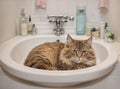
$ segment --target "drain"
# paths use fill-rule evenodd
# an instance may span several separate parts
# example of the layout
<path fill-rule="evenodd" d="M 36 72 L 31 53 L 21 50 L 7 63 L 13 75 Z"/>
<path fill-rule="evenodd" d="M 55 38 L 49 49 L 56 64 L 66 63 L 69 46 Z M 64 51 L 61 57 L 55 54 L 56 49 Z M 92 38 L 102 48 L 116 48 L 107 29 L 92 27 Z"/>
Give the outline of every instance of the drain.
<path fill-rule="evenodd" d="M 56 39 L 56 42 L 60 42 L 59 38 L 57 41 Z"/>

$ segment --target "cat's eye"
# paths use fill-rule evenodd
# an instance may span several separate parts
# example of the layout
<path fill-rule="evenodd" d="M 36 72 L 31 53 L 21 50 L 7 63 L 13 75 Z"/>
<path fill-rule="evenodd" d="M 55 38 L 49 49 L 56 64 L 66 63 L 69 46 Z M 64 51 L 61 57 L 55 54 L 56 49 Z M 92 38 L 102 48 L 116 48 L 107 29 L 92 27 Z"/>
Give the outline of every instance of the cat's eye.
<path fill-rule="evenodd" d="M 73 52 L 77 52 L 75 48 L 72 48 L 72 50 Z"/>
<path fill-rule="evenodd" d="M 76 52 L 78 51 L 74 50 L 72 51 Z"/>
<path fill-rule="evenodd" d="M 88 51 L 83 50 L 85 51 L 82 51 L 82 53 L 86 53 Z"/>

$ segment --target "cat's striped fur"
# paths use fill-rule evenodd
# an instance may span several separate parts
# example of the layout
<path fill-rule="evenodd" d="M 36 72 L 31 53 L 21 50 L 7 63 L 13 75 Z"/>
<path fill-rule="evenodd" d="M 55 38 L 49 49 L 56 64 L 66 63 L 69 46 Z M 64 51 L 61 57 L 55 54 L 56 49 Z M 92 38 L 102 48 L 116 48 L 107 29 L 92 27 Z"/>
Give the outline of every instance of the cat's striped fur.
<path fill-rule="evenodd" d="M 96 65 L 96 59 L 94 51 L 91 46 L 91 38 L 90 38 L 87 40 L 75 40 L 71 38 L 72 37 L 68 35 L 67 38 L 67 42 L 66 44 L 59 42 L 51 42 L 45 43 L 36 47 L 30 52 L 25 61 L 24 65 L 34 68 L 48 70 L 71 70 L 80 69 Z"/>

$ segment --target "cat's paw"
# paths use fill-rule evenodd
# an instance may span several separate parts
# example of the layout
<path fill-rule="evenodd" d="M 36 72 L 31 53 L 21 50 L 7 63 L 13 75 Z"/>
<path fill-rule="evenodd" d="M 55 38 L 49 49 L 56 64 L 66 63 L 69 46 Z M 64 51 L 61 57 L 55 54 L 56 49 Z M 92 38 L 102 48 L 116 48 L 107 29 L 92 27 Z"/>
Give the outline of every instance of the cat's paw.
<path fill-rule="evenodd" d="M 84 63 L 86 66 L 92 66 L 96 65 L 96 62 L 93 60 L 89 61 L 88 61 Z"/>
<path fill-rule="evenodd" d="M 72 65 L 72 62 L 71 61 L 63 60 L 63 64 L 70 65 Z"/>

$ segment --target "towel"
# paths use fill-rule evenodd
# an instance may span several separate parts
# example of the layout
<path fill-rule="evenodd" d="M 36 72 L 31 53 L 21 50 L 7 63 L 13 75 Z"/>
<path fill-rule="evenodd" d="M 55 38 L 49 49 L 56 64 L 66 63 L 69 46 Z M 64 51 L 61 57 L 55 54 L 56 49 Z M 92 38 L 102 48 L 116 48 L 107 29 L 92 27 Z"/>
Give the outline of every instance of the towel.
<path fill-rule="evenodd" d="M 36 7 L 39 7 L 45 9 L 47 6 L 47 0 L 36 0 Z"/>
<path fill-rule="evenodd" d="M 99 2 L 98 7 L 101 8 L 106 8 L 107 10 L 108 6 L 108 2 L 109 4 L 108 0 L 99 0 Z"/>

